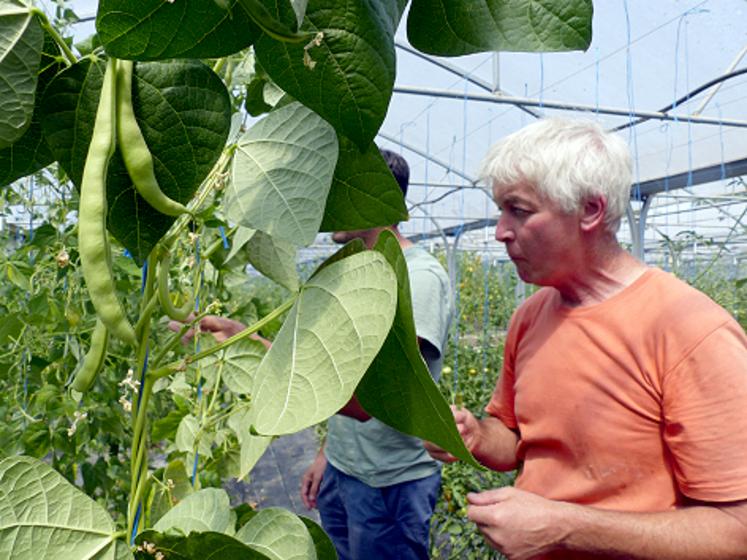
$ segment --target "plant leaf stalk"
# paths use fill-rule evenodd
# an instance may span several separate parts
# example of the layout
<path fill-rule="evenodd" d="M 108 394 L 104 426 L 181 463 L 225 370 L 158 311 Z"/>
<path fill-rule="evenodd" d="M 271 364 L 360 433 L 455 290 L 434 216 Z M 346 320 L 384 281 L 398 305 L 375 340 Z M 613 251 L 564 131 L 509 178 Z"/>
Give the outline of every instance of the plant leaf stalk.
<path fill-rule="evenodd" d="M 290 309 L 295 302 L 297 295 L 290 299 L 279 306 L 267 315 L 244 330 L 211 347 L 179 361 L 174 362 L 150 371 L 146 375 L 146 377 L 155 380 L 183 370 L 189 365 L 218 352 L 235 343 L 248 337 Z"/>

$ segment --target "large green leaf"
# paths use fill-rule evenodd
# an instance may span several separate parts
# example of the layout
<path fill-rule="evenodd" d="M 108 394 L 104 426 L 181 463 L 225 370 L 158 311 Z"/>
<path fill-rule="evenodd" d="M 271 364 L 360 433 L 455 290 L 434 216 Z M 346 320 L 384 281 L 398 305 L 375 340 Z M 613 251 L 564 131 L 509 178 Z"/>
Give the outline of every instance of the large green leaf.
<path fill-rule="evenodd" d="M 250 46 L 261 32 L 239 5 L 236 0 L 229 0 L 229 10 L 224 10 L 213 0 L 181 0 L 174 2 L 159 0 L 100 0 L 96 23 L 97 32 L 108 54 L 119 58 L 139 60 L 154 60 L 174 58 L 211 58 L 229 55 Z"/>
<path fill-rule="evenodd" d="M 390 231 L 383 231 L 374 249 L 385 256 L 397 275 L 398 289 L 397 311 L 392 328 L 381 350 L 374 360 L 356 390 L 356 395 L 363 408 L 371 415 L 399 431 L 437 444 L 459 458 L 477 467 L 481 468 L 465 446 L 454 421 L 451 409 L 433 380 L 420 353 L 413 316 L 407 265 L 398 241 Z"/>
<path fill-rule="evenodd" d="M 408 38 L 411 44 L 419 50 L 431 54 L 443 56 L 456 56 L 488 51 L 562 51 L 587 49 L 591 41 L 593 8 L 591 0 L 472 0 L 468 3 L 461 0 L 413 0 L 408 17 Z"/>
<path fill-rule="evenodd" d="M 173 61 L 169 63 L 141 63 L 136 65 L 133 89 L 133 105 L 142 131 L 153 157 L 156 176 L 163 191 L 171 198 L 183 203 L 187 203 L 222 153 L 230 127 L 230 101 L 224 84 L 210 68 L 198 61 Z M 102 82 L 104 65 L 86 59 L 58 74 L 48 87 L 43 98 L 42 129 L 54 155 L 76 186 L 80 185 Z M 173 223 L 174 218 L 157 212 L 138 195 L 129 178 L 118 150 L 110 162 L 107 179 L 108 215 L 108 228 L 131 253 L 141 265 L 153 247 Z"/>
<path fill-rule="evenodd" d="M 273 560 L 316 560 L 316 550 L 314 542 L 305 524 L 292 512 L 279 508 L 267 508 L 262 510 L 256 515 L 236 533 L 236 538 L 258 551 L 264 554 Z"/>
<path fill-rule="evenodd" d="M 251 418 L 257 432 L 267 435 L 292 433 L 326 419 L 348 402 L 356 386 L 382 345 L 391 327 L 396 305 L 397 280 L 391 267 L 383 256 L 376 252 L 366 251 L 330 264 L 313 276 L 305 285 L 255 376 L 254 403 Z"/>
<path fill-rule="evenodd" d="M 45 167 L 54 161 L 54 157 L 46 144 L 41 128 L 40 117 L 43 94 L 47 86 L 55 75 L 65 67 L 59 58 L 59 50 L 51 36 L 45 33 L 34 109 L 30 124 L 22 136 L 10 146 L 4 149 L 0 149 L 0 186 L 7 185 L 19 178 L 29 175 Z"/>
<path fill-rule="evenodd" d="M 300 43 L 280 43 L 263 34 L 257 41 L 255 47 L 258 59 L 273 81 L 303 104 L 312 109 L 333 125 L 340 134 L 353 140 L 361 150 L 366 149 L 375 136 L 385 117 L 391 96 L 395 77 L 394 33 L 399 15 L 399 4 L 394 0 L 349 0 L 343 3 L 336 0 L 310 0 L 301 30 L 321 34 L 318 46 Z"/>
<path fill-rule="evenodd" d="M 161 532 L 171 529 L 177 529 L 187 534 L 192 531 L 202 532 L 213 531 L 230 535 L 234 532 L 236 519 L 235 514 L 229 507 L 229 498 L 224 489 L 206 488 L 188 496 L 169 511 L 154 525 L 153 529 Z"/>
<path fill-rule="evenodd" d="M 367 229 L 379 226 L 388 226 L 406 220 L 408 216 L 402 192 L 377 147 L 372 143 L 363 154 L 348 139 L 340 138 L 340 153 L 320 230 L 325 231 L 346 231 Z"/>
<path fill-rule="evenodd" d="M 59 474 L 43 462 L 29 457 L 11 457 L 0 461 L 0 558 L 19 560 L 55 560 L 63 558 L 84 558 L 90 560 L 120 560 L 131 559 L 132 555 L 124 542 L 114 538 L 115 528 L 114 523 L 106 510 L 68 482 Z"/>
<path fill-rule="evenodd" d="M 0 149 L 7 148 L 20 138 L 30 124 L 34 106 L 34 101 L 44 39 L 42 29 L 30 6 L 16 0 L 0 0 L 0 77 L 0 144 Z"/>
<path fill-rule="evenodd" d="M 230 220 L 247 227 L 261 230 L 277 239 L 301 246 L 310 244 L 318 232 L 338 155 L 338 142 L 334 130 L 317 115 L 299 103 L 293 103 L 274 111 L 257 123 L 239 140 L 233 163 L 231 183 L 227 189 L 223 204 L 225 213 Z"/>
<path fill-rule="evenodd" d="M 255 550 L 231 536 L 217 532 L 193 532 L 188 535 L 182 535 L 174 533 L 165 534 L 154 531 L 146 531 L 137 536 L 136 544 L 143 546 L 147 543 L 153 545 L 156 551 L 161 552 L 166 560 L 269 560 L 269 557 Z M 137 560 L 153 560 L 155 556 L 145 551 L 138 551 L 136 555 Z"/>
<path fill-rule="evenodd" d="M 296 267 L 296 259 L 297 251 L 295 246 L 288 242 L 274 238 L 258 229 L 246 244 L 246 253 L 251 265 L 265 276 L 283 286 L 292 292 L 299 291 L 299 279 Z"/>

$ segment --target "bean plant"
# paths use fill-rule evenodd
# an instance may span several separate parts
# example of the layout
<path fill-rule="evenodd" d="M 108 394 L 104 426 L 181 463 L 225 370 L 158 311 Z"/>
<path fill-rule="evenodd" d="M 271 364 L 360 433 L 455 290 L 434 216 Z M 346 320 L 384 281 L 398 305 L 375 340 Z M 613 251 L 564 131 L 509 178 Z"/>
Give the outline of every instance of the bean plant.
<path fill-rule="evenodd" d="M 5 558 L 251 558 L 334 558 L 330 541 L 315 523 L 280 509 L 231 508 L 220 477 L 246 477 L 272 439 L 314 425 L 335 413 L 355 394 L 372 415 L 399 430 L 435 442 L 479 470 L 457 433 L 446 401 L 430 377 L 417 348 L 405 262 L 395 237 L 383 233 L 373 251 L 356 242 L 344 246 L 301 283 L 295 265 L 299 249 L 313 242 L 319 232 L 363 229 L 396 223 L 408 217 L 396 183 L 373 142 L 390 103 L 396 73 L 394 35 L 407 8 L 407 36 L 414 47 L 428 54 L 455 56 L 491 50 L 563 50 L 587 48 L 591 39 L 591 0 L 464 3 L 458 0 L 176 0 L 100 0 L 96 10 L 96 35 L 71 47 L 68 9 L 61 3 L 52 19 L 26 0 L 0 0 L 0 183 L 16 193 L 27 178 L 54 177 L 62 220 L 46 214 L 30 242 L 5 258 L 7 323 L 0 332 L 6 376 L 1 383 L 14 397 L 4 400 L 3 458 L 0 462 L 0 554 Z M 284 288 L 287 299 L 268 309 L 247 293 L 245 264 Z M 198 333 L 202 317 L 228 313 L 248 326 L 224 341 Z M 269 350 L 251 335 L 259 333 L 273 339 Z M 414 372 L 406 377 L 394 374 L 403 366 Z"/>

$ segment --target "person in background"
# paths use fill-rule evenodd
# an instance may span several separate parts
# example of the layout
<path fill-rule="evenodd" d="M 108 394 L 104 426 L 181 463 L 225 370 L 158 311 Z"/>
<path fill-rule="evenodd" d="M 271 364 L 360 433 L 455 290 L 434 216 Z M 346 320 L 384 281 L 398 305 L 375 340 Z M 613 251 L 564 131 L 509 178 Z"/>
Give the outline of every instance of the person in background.
<path fill-rule="evenodd" d="M 511 560 L 589 558 L 719 560 L 747 558 L 747 336 L 731 316 L 708 297 L 668 273 L 636 260 L 620 246 L 615 236 L 630 197 L 631 159 L 625 142 L 592 122 L 555 119 L 538 121 L 496 143 L 488 153 L 482 168 L 501 213 L 494 237 L 504 245 L 522 280 L 541 287 L 512 316 L 506 340 L 503 370 L 483 419 L 478 420 L 470 411 L 454 409 L 455 420 L 466 445 L 482 464 L 499 471 L 519 469 L 515 486 L 470 494 L 468 516 L 479 528 L 489 544 Z M 448 462 L 456 459 L 433 444 L 425 444 L 433 457 Z"/>
<path fill-rule="evenodd" d="M 323 527 L 333 541 L 340 560 L 426 560 L 429 556 L 429 525 L 440 487 L 440 464 L 428 455 L 421 440 L 401 433 L 369 416 L 354 397 L 347 405 L 329 420 L 326 439 L 315 460 L 302 477 L 301 494 L 305 506 L 319 510 Z M 370 250 L 383 229 L 391 230 L 398 239 L 407 263 L 416 331 L 422 355 L 434 379 L 438 381 L 453 310 L 450 284 L 446 272 L 434 257 L 402 236 L 396 224 L 385 228 L 333 233 L 333 241 L 342 244 L 359 237 Z M 409 167 L 403 157 L 388 150 L 380 150 L 405 195 L 409 180 Z M 401 375 L 410 375 L 407 366 L 403 364 Z"/>

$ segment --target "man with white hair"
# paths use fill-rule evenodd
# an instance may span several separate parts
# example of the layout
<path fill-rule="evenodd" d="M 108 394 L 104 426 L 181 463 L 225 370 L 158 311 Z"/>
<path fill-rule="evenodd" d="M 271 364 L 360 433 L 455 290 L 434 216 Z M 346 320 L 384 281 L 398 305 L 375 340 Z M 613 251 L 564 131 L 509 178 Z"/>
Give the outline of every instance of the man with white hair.
<path fill-rule="evenodd" d="M 686 559 L 711 560 L 747 558 L 747 336 L 730 315 L 706 296 L 668 273 L 636 260 L 620 246 L 615 236 L 630 194 L 631 161 L 626 142 L 591 122 L 554 119 L 539 121 L 501 140 L 490 149 L 482 168 L 501 213 L 495 230 L 523 280 L 542 287 L 513 314 L 507 337 L 502 374 L 482 420 L 463 408 L 453 413 L 464 442 L 480 462 L 494 470 L 520 469 L 514 486 L 469 495 L 468 517 L 478 525 L 489 544 L 512 560 L 584 558 Z M 426 445 L 432 456 L 445 462 L 456 459 L 433 444 Z"/>

